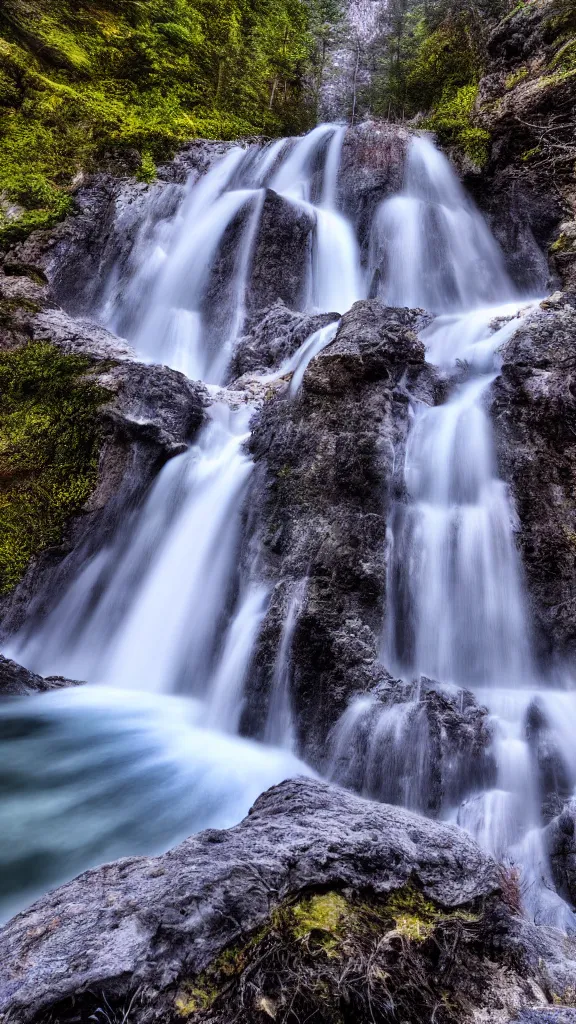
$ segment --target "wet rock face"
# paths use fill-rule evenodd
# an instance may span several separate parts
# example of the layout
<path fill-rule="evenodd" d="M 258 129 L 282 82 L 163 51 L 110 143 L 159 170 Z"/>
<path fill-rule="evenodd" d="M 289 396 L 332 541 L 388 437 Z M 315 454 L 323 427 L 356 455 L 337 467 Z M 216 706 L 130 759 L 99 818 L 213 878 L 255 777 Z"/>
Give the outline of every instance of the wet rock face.
<path fill-rule="evenodd" d="M 535 699 L 527 710 L 526 732 L 535 769 L 535 775 L 538 785 L 538 794 L 543 822 L 548 822 L 560 813 L 573 792 L 575 780 L 562 752 L 557 736 L 539 700 Z"/>
<path fill-rule="evenodd" d="M 257 315 L 247 322 L 245 334 L 239 340 L 235 348 L 228 373 L 231 381 L 246 374 L 263 374 L 272 369 L 279 368 L 282 363 L 294 354 L 313 333 L 338 319 L 338 313 L 332 313 L 313 315 L 295 312 L 287 307 L 285 303 L 278 299 L 263 315 Z"/>
<path fill-rule="evenodd" d="M 336 727 L 331 738 L 331 755 L 328 772 L 331 779 L 370 798 L 409 807 L 431 816 L 450 810 L 471 793 L 495 785 L 496 765 L 490 748 L 492 736 L 487 709 L 478 705 L 473 695 L 467 691 L 443 687 L 423 676 L 419 681 L 410 684 L 391 679 L 379 686 L 369 700 L 361 699 L 352 704 Z"/>
<path fill-rule="evenodd" d="M 390 992 L 408 1024 L 428 1019 L 434 1005 L 441 1024 L 469 1021 L 470 998 L 491 1020 L 508 1021 L 517 1009 L 545 1002 L 540 986 L 543 962 L 556 992 L 561 993 L 571 964 L 568 945 L 555 935 L 554 943 L 515 916 L 501 897 L 499 870 L 464 831 L 390 807 L 372 804 L 323 783 L 302 779 L 283 783 L 261 796 L 247 819 L 229 831 L 207 830 L 158 858 L 128 858 L 86 873 L 47 896 L 8 923 L 0 934 L 0 1009 L 15 1024 L 39 1024 L 49 1018 L 70 1024 L 105 1006 L 121 1016 L 129 1004 L 133 1023 L 176 1022 L 203 1010 L 202 1020 L 264 1024 L 273 1008 L 279 1022 L 303 1019 L 296 1011 L 305 1009 L 323 1024 L 333 1019 L 343 997 L 352 1020 L 365 1019 L 367 997 L 377 1024 L 389 1022 Z M 413 983 L 415 969 L 422 973 L 432 1006 Z M 350 987 L 344 979 L 352 973 L 360 982 Z"/>
<path fill-rule="evenodd" d="M 20 696 L 27 696 L 32 694 L 54 690 L 69 686 L 80 685 L 77 681 L 69 680 L 59 676 L 43 677 L 31 672 L 15 662 L 0 655 L 0 698 Z"/>
<path fill-rule="evenodd" d="M 65 581 L 78 569 L 83 560 L 105 543 L 120 521 L 143 497 L 160 468 L 168 459 L 184 451 L 204 421 L 208 396 L 204 386 L 167 367 L 137 363 L 130 358 L 134 353 L 122 340 L 91 321 L 75 318 L 57 306 L 50 288 L 32 269 L 32 277 L 15 275 L 0 277 L 0 348 L 13 349 L 29 341 L 48 341 L 68 355 L 80 355 L 89 359 L 99 371 L 98 382 L 110 392 L 110 401 L 101 406 L 98 414 L 101 440 L 97 484 L 81 514 L 70 522 L 63 543 L 45 551 L 33 559 L 21 583 L 0 601 L 3 638 L 10 635 L 30 616 L 31 623 L 51 605 Z"/>
<path fill-rule="evenodd" d="M 576 652 L 576 477 L 576 393 L 573 381 L 573 370 L 576 365 L 576 299 L 569 295 L 560 295 L 542 303 L 540 308 L 524 322 L 502 351 L 502 373 L 492 386 L 492 414 L 501 473 L 510 485 L 519 519 L 517 536 L 525 570 L 536 636 L 537 651 L 543 659 L 570 657 Z"/>
<path fill-rule="evenodd" d="M 400 190 L 403 184 L 405 157 L 411 134 L 407 130 L 382 121 L 369 120 L 347 132 L 343 145 L 338 188 L 343 206 L 343 211 L 351 220 L 355 226 L 364 258 L 366 258 L 372 221 L 379 203 Z"/>
<path fill-rule="evenodd" d="M 311 257 L 311 249 L 315 220 L 311 214 L 268 189 L 264 200 L 256 244 L 253 253 L 251 270 L 248 285 L 248 312 L 263 309 L 279 299 L 295 310 L 301 308 L 306 297 L 305 291 Z"/>
<path fill-rule="evenodd" d="M 249 321 L 262 316 L 262 312 L 278 301 L 295 310 L 301 309 L 306 305 L 308 283 L 310 275 L 315 218 L 309 211 L 297 206 L 268 188 L 263 198 L 259 194 L 242 209 L 226 229 L 210 274 L 202 304 L 203 328 L 213 340 L 215 346 L 234 333 L 234 319 L 238 298 L 237 292 L 239 281 L 246 284 L 246 315 Z"/>
<path fill-rule="evenodd" d="M 554 882 L 560 895 L 576 909 L 576 802 L 571 801 L 562 812 L 550 822 L 545 832 L 544 837 Z"/>
<path fill-rule="evenodd" d="M 503 252 L 508 272 L 512 280 L 521 293 L 531 297 L 551 293 L 559 284 L 560 278 L 554 261 L 549 259 L 548 251 L 554 239 L 558 224 L 563 215 L 563 205 L 560 199 L 542 178 L 503 172 L 488 183 L 484 180 L 470 177 L 465 179 L 465 184 L 486 216 L 492 231 Z"/>
<path fill-rule="evenodd" d="M 418 311 L 386 309 L 375 300 L 357 303 L 343 318 L 335 340 L 308 365 L 301 392 L 293 401 L 286 392 L 265 403 L 253 429 L 250 447 L 258 468 L 251 503 L 257 521 L 251 524 L 261 544 L 263 573 L 275 589 L 260 640 L 248 703 L 246 728 L 257 733 L 266 713 L 266 696 L 270 691 L 270 673 L 290 590 L 299 584 L 305 591 L 292 643 L 292 702 L 297 711 L 300 737 L 307 754 L 317 761 L 322 741 L 354 692 L 366 692 L 387 674 L 377 660 L 385 603 L 386 515 L 408 425 L 408 382 L 413 389 L 430 385 L 434 373 L 424 362 L 424 347 L 415 334 L 423 315 Z"/>

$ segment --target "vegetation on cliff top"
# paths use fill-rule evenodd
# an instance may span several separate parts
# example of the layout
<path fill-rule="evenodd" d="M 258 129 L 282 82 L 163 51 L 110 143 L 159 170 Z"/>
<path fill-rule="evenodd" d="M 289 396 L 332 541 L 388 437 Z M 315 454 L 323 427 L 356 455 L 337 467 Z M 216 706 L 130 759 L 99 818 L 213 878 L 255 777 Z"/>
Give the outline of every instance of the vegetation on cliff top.
<path fill-rule="evenodd" d="M 91 364 L 88 359 L 64 354 L 47 342 L 33 342 L 14 351 L 0 353 L 0 594 L 7 591 L 22 577 L 32 556 L 61 541 L 65 525 L 70 516 L 80 511 L 96 485 L 100 436 L 97 409 L 110 395 L 87 374 Z"/>
<path fill-rule="evenodd" d="M 486 40 L 490 30 L 507 9 L 506 0 L 427 0 L 423 3 L 410 0 L 390 0 L 387 13 L 388 23 L 384 46 L 380 45 L 374 59 L 375 68 L 369 101 L 373 109 L 381 115 L 403 120 L 420 114 L 421 126 L 435 132 L 443 144 L 456 144 L 477 164 L 483 164 L 487 155 L 488 133 L 474 124 L 473 115 L 479 82 L 484 70 Z"/>
<path fill-rule="evenodd" d="M 178 146 L 193 137 L 230 138 L 252 133 L 280 134 L 307 129 L 312 116 L 303 92 L 303 78 L 313 51 L 309 9 L 304 0 L 2 0 L 0 16 L 0 241 L 11 242 L 34 227 L 50 225 L 71 207 L 70 186 L 77 174 L 106 162 L 135 169 L 140 165 L 143 178 L 153 177 L 155 162 L 169 157 Z M 320 24 L 324 0 L 314 0 L 313 11 Z"/>

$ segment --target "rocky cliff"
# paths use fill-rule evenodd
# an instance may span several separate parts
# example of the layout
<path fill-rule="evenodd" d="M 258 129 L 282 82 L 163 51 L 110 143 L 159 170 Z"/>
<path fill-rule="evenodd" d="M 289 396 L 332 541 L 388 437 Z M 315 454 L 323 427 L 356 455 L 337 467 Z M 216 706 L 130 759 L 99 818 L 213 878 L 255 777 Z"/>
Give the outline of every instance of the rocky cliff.
<path fill-rule="evenodd" d="M 576 284 L 576 193 L 573 173 L 576 156 L 576 71 L 574 43 L 575 24 L 573 5 L 562 0 L 535 0 L 517 5 L 494 30 L 487 42 L 487 66 L 478 88 L 473 121 L 489 135 L 488 159 L 481 175 L 471 173 L 464 179 L 485 208 L 493 229 L 508 256 L 516 282 L 529 294 L 543 294 L 561 281 L 569 289 Z"/>

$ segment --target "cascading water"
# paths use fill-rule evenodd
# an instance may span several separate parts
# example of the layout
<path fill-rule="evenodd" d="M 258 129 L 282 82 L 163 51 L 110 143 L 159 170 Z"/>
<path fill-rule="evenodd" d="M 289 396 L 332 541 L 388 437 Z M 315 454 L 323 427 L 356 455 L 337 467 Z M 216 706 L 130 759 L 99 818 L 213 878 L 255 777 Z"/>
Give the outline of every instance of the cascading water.
<path fill-rule="evenodd" d="M 404 476 L 408 500 L 396 502 L 390 526 L 388 598 L 389 604 L 383 644 L 383 663 L 402 678 L 430 677 L 443 683 L 470 687 L 491 713 L 497 771 L 496 785 L 443 812 L 467 828 L 495 855 L 520 867 L 525 902 L 537 921 L 575 929 L 575 917 L 553 890 L 544 853 L 535 766 L 527 737 L 527 713 L 537 689 L 519 562 L 514 542 L 513 516 L 504 482 L 498 476 L 490 422 L 484 408 L 487 392 L 497 372 L 497 352 L 533 304 L 516 298 L 498 251 L 481 216 L 471 206 L 445 158 L 424 137 L 410 143 L 403 193 L 383 203 L 374 222 L 371 264 L 384 301 L 426 308 L 441 314 L 423 334 L 429 360 L 444 370 L 453 384 L 448 402 L 438 407 L 416 406 L 406 452 Z M 348 771 L 371 796 L 399 799 L 425 810 L 427 728 L 418 709 L 417 703 L 375 708 L 373 702 L 354 701 L 334 733 L 332 776 L 345 779 Z M 414 724 L 419 723 L 420 758 L 408 755 L 415 741 Z M 547 693 L 545 702 L 554 706 L 567 695 Z M 403 794 L 394 791 L 403 777 L 410 784 Z M 378 762 L 388 765 L 389 773 L 378 774 Z"/>
<path fill-rule="evenodd" d="M 240 558 L 243 509 L 253 467 L 245 449 L 251 410 L 215 404 L 196 445 L 164 466 L 141 509 L 128 518 L 110 544 L 87 562 L 40 627 L 20 633 L 6 653 L 32 668 L 97 682 L 0 707 L 0 741 L 10 768 L 4 809 L 17 840 L 0 844 L 0 901 L 11 911 L 23 897 L 104 858 L 161 848 L 198 827 L 226 825 L 240 817 L 263 788 L 306 768 L 292 756 L 296 733 L 290 691 L 293 640 L 308 581 L 292 584 L 274 667 L 263 745 L 238 738 L 247 674 L 269 599 L 269 588 L 258 577 L 258 559 Z M 406 500 L 396 502 L 390 525 L 388 608 L 381 659 L 407 682 L 399 700 L 385 706 L 379 693 L 354 699 L 334 730 L 331 776 L 369 796 L 452 817 L 499 856 L 523 867 L 527 902 L 537 919 L 573 926 L 568 908 L 549 890 L 527 720 L 541 717 L 552 732 L 575 783 L 576 766 L 570 738 L 575 706 L 568 693 L 537 688 L 507 488 L 498 475 L 485 399 L 497 369 L 497 351 L 530 307 L 515 296 L 496 244 L 441 154 L 424 138 L 415 138 L 409 148 L 403 192 L 381 204 L 373 224 L 368 272 L 372 291 L 389 303 L 423 307 L 439 315 L 423 334 L 429 358 L 449 378 L 451 397 L 439 408 L 415 405 L 405 461 Z M 163 362 L 210 383 L 222 382 L 249 305 L 251 272 L 268 187 L 313 219 L 303 295 L 306 309 L 343 314 L 364 293 L 357 238 L 338 208 L 338 170 L 346 129 L 323 124 L 300 140 L 280 140 L 264 147 L 234 148 L 185 193 L 174 215 L 147 219 L 125 266 L 113 269 L 100 310 L 105 323 L 132 341 L 142 358 Z M 420 676 L 436 678 L 453 700 L 465 701 L 464 684 L 490 709 L 498 776 L 495 786 L 456 777 L 442 806 L 434 806 L 423 780 L 431 767 L 431 751 Z M 313 333 L 294 354 L 261 381 L 292 375 L 289 393 L 295 400 L 308 364 L 337 335 L 337 320 Z M 208 324 L 207 291 L 222 248 L 231 237 L 233 244 L 219 330 Z M 467 771 L 455 760 L 453 773 Z"/>
<path fill-rule="evenodd" d="M 6 653 L 44 674 L 54 672 L 100 684 L 0 708 L 0 738 L 19 777 L 18 828 L 34 860 L 33 826 L 39 827 L 37 800 L 54 816 L 54 842 L 34 883 L 20 867 L 26 860 L 20 847 L 0 850 L 8 890 L 0 893 L 1 901 L 57 879 L 101 858 L 164 846 L 200 826 L 229 824 L 243 814 L 262 789 L 288 775 L 309 770 L 289 753 L 294 745 L 287 672 L 300 588 L 296 588 L 285 625 L 265 742 L 281 747 L 259 746 L 235 737 L 242 713 L 245 678 L 268 602 L 268 589 L 250 570 L 243 577 L 238 568 L 242 512 L 253 465 L 244 450 L 252 408 L 212 404 L 208 422 L 193 448 L 165 464 L 141 509 L 127 520 L 109 544 L 90 559 L 39 628 L 23 630 Z M 336 259 L 340 285 L 352 266 L 358 280 L 356 239 L 336 209 L 336 186 L 344 129 L 326 124 L 299 141 L 280 140 L 266 147 L 234 148 L 190 189 L 172 218 L 152 223 L 153 209 L 137 237 L 126 288 L 120 287 L 121 268 L 114 268 L 101 309 L 108 326 L 129 337 L 141 355 L 210 381 L 221 380 L 244 321 L 247 289 L 268 179 L 290 201 L 313 214 L 325 213 L 320 251 L 312 241 L 307 292 L 319 303 L 328 302 L 329 261 Z M 227 231 L 236 221 L 241 227 L 233 255 L 226 328 L 215 341 L 204 328 L 205 296 L 210 273 Z M 297 390 L 309 360 L 334 338 L 337 323 L 312 335 L 281 373 L 294 372 L 293 391 Z M 38 793 L 29 761 L 28 716 L 36 716 L 43 739 L 32 742 L 40 764 L 63 756 Z M 56 808 L 75 811 L 79 827 L 67 835 Z M 344 303 L 357 297 L 347 290 Z"/>
<path fill-rule="evenodd" d="M 514 297 L 500 252 L 483 219 L 474 208 L 445 158 L 426 137 L 412 140 L 407 156 L 404 186 L 401 194 L 386 200 L 377 211 L 371 237 L 371 271 L 378 284 L 378 296 L 387 304 L 395 306 L 421 307 L 431 312 L 466 311 L 487 303 Z"/>
<path fill-rule="evenodd" d="M 245 676 L 268 601 L 268 588 L 249 575 L 245 580 L 237 572 L 241 511 L 253 465 L 243 450 L 252 409 L 243 406 L 236 412 L 216 403 L 196 445 L 165 465 L 141 510 L 111 544 L 90 560 L 42 625 L 31 637 L 16 638 L 9 653 L 31 668 L 61 672 L 102 685 L 68 689 L 55 695 L 12 702 L 0 711 L 0 742 L 13 773 L 7 784 L 17 792 L 17 807 L 8 802 L 11 826 L 25 837 L 26 857 L 18 845 L 0 843 L 0 859 L 8 889 L 0 888 L 0 900 L 10 913 L 20 898 L 42 883 L 47 884 L 103 858 L 161 848 L 201 827 L 228 825 L 245 813 L 262 789 L 294 773 L 308 772 L 283 743 L 284 752 L 239 739 L 236 734 L 242 710 Z M 52 816 L 52 840 L 42 859 L 42 870 L 27 874 L 21 866 L 37 856 L 35 830 L 43 830 L 42 815 Z M 55 763 L 39 785 L 33 764 Z M 66 827 L 67 814 L 74 811 L 75 828 Z M 28 761 L 32 744 L 36 760 Z"/>
<path fill-rule="evenodd" d="M 244 325 L 251 264 L 257 241 L 266 187 L 270 187 L 290 203 L 310 214 L 316 224 L 310 246 L 308 279 L 302 289 L 305 305 L 316 310 L 345 312 L 362 294 L 358 247 L 352 227 L 337 209 L 336 195 L 338 171 L 345 129 L 335 125 L 322 125 L 297 141 L 280 140 L 263 149 L 235 147 L 187 192 L 172 222 L 162 221 L 132 253 L 129 266 L 131 275 L 126 287 L 119 287 L 119 268 L 114 267 L 100 315 L 108 327 L 129 339 L 141 357 L 166 364 L 192 377 L 216 384 L 223 381 L 234 345 Z M 235 226 L 239 227 L 232 276 L 227 287 L 225 329 L 214 332 L 207 328 L 205 302 L 207 284 L 225 236 Z"/>

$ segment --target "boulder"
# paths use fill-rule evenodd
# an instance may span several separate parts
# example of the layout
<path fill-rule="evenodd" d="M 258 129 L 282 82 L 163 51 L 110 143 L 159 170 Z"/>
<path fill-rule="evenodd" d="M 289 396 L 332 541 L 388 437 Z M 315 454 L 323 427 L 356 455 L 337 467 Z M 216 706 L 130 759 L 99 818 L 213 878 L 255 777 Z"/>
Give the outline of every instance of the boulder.
<path fill-rule="evenodd" d="M 400 487 L 402 456 L 408 426 L 410 393 L 434 401 L 436 374 L 424 361 L 424 347 L 415 334 L 425 317 L 420 311 L 385 309 L 377 300 L 359 302 L 343 317 L 335 340 L 311 361 L 304 376 L 301 392 L 293 400 L 285 390 L 266 401 L 255 421 L 250 446 L 256 465 L 250 526 L 261 551 L 259 570 L 273 588 L 270 607 L 261 633 L 249 685 L 244 729 L 259 734 L 266 717 L 273 670 L 291 592 L 296 585 L 305 587 L 291 641 L 291 701 L 297 711 L 299 740 L 306 755 L 318 764 L 326 736 L 354 693 L 369 691 L 387 675 L 378 658 L 385 603 L 387 514 L 395 488 Z"/>
<path fill-rule="evenodd" d="M 247 374 L 263 374 L 278 367 L 295 352 L 314 332 L 338 319 L 338 313 L 330 313 L 313 315 L 296 312 L 288 308 L 282 300 L 278 300 L 263 313 L 254 315 L 246 325 L 245 332 L 236 344 L 229 370 L 229 376 L 233 380 Z"/>
<path fill-rule="evenodd" d="M 333 780 L 370 798 L 404 806 L 434 816 L 450 811 L 469 795 L 495 785 L 496 765 L 491 749 L 492 733 L 487 709 L 478 705 L 472 693 L 422 678 L 411 684 L 391 679 L 377 687 L 373 694 L 354 700 L 333 731 L 328 771 Z"/>
<path fill-rule="evenodd" d="M 30 671 L 13 661 L 0 655 L 0 698 L 19 696 L 25 696 L 35 693 L 44 692 L 69 686 L 82 685 L 77 681 L 69 680 L 59 676 L 42 677 Z"/>
<path fill-rule="evenodd" d="M 367 259 L 372 222 L 378 206 L 382 201 L 401 190 L 403 182 L 406 152 L 411 136 L 406 128 L 378 119 L 368 119 L 348 130 L 344 140 L 338 184 L 338 192 L 342 212 L 354 223 L 364 263 Z"/>
<path fill-rule="evenodd" d="M 504 894 L 501 872 L 467 834 L 450 825 L 433 822 L 400 809 L 373 804 L 317 781 L 299 779 L 279 785 L 260 797 L 248 817 L 232 830 L 204 832 L 158 858 L 128 858 L 88 872 L 43 898 L 0 931 L 0 1010 L 12 1024 L 39 1024 L 49 1019 L 65 1024 L 106 1015 L 140 1024 L 189 1020 L 259 1024 L 269 1019 L 290 1022 L 312 1017 L 323 1024 L 339 1019 L 416 1024 L 433 1019 L 441 1024 L 471 1021 L 506 1022 L 520 1009 L 547 1005 L 543 989 L 551 982 L 560 998 L 574 965 L 569 941 L 537 929 L 518 918 Z"/>
<path fill-rule="evenodd" d="M 295 310 L 301 309 L 305 300 L 311 260 L 312 239 L 315 226 L 315 217 L 310 210 L 279 195 L 267 188 L 262 208 L 258 233 L 252 255 L 250 271 L 247 284 L 247 308 L 249 313 L 265 309 L 279 299 Z"/>

